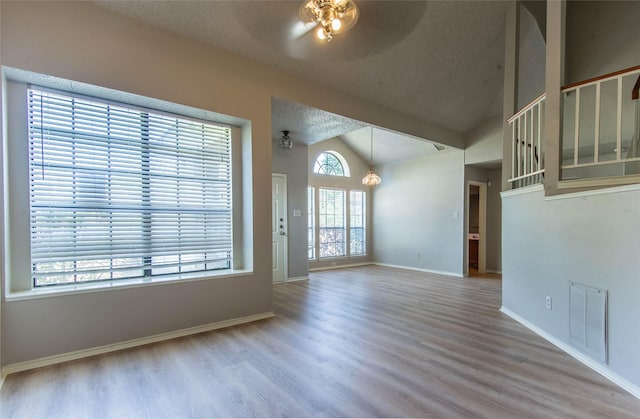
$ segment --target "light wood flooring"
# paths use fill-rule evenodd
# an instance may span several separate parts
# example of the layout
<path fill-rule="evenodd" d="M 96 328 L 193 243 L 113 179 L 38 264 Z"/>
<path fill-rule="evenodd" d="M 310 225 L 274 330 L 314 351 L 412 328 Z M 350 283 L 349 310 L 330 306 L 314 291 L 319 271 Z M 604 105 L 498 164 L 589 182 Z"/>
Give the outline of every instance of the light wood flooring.
<path fill-rule="evenodd" d="M 310 280 L 273 286 L 276 318 L 8 376 L 0 395 L 0 418 L 90 418 L 113 417 L 131 418 L 232 417 L 342 417 L 543 418 L 640 417 L 640 401 L 622 390 L 498 311 L 501 301 L 501 280 L 481 278 L 452 278 L 383 267 L 369 266 L 312 273 Z"/>

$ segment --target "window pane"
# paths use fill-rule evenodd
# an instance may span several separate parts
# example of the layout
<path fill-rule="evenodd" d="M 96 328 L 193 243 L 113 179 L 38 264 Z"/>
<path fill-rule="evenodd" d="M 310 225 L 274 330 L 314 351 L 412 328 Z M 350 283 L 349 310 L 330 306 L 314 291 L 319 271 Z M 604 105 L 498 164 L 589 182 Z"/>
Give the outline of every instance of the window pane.
<path fill-rule="evenodd" d="M 336 176 L 345 176 L 345 174 L 343 166 L 339 159 L 332 153 L 326 152 L 322 152 L 318 157 L 314 165 L 314 173 L 331 175 Z"/>
<path fill-rule="evenodd" d="M 155 113 L 98 100 L 29 89 L 30 186 L 31 190 L 31 250 L 32 274 L 35 286 L 118 279 L 231 268 L 231 197 L 230 128 L 205 122 Z"/>
<path fill-rule="evenodd" d="M 345 213 L 345 190 L 327 189 L 319 188 L 319 229 L 320 257 L 326 257 L 345 256 L 346 252 L 346 248 L 345 244 L 346 240 Z"/>
<path fill-rule="evenodd" d="M 366 255 L 366 194 L 362 191 L 350 191 L 350 255 Z"/>

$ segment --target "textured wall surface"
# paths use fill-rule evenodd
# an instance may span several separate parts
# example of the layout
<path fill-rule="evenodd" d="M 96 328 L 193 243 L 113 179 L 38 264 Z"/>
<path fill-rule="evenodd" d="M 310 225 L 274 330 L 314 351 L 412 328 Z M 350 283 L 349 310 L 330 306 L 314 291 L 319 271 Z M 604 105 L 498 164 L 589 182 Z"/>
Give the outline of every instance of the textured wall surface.
<path fill-rule="evenodd" d="M 563 342 L 568 343 L 569 319 L 569 280 L 608 291 L 609 369 L 636 385 L 640 385 L 640 334 L 637 329 L 640 322 L 640 269 L 638 262 L 640 255 L 640 187 L 623 187 L 624 192 L 612 192 L 617 189 L 605 189 L 591 195 L 568 195 L 550 200 L 544 198 L 542 188 L 536 187 L 529 193 L 506 195 L 503 200 L 503 306 L 512 311 Z M 545 296 L 552 297 L 552 310 L 545 309 Z"/>
<path fill-rule="evenodd" d="M 382 263 L 414 268 L 463 276 L 464 230 L 464 151 L 453 151 L 433 156 L 387 165 L 381 168 L 380 173 L 384 183 L 376 187 L 374 198 L 374 261 Z"/>

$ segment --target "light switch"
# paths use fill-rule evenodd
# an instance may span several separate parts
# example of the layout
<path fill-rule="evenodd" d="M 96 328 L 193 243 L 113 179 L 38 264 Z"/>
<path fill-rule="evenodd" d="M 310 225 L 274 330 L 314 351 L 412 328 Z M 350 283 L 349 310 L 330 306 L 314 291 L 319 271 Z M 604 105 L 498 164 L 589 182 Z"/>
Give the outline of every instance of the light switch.
<path fill-rule="evenodd" d="M 293 216 L 298 217 L 302 216 L 302 211 L 299 209 L 294 209 L 293 212 Z"/>

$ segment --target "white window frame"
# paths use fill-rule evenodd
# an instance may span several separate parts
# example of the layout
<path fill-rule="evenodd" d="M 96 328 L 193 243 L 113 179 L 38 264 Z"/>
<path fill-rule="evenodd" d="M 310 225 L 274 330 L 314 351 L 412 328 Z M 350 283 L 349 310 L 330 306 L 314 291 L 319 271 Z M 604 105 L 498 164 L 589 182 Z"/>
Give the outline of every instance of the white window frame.
<path fill-rule="evenodd" d="M 331 150 L 327 150 L 318 154 L 313 164 L 313 173 L 317 175 L 323 176 L 342 177 L 350 178 L 350 168 L 345 158 L 339 153 L 335 151 Z M 323 155 L 330 155 L 337 159 L 342 169 L 343 174 L 327 173 L 319 171 L 323 164 L 319 161 Z"/>
<path fill-rule="evenodd" d="M 232 143 L 234 167 L 232 177 L 239 180 L 233 183 L 232 200 L 244 196 L 241 179 L 251 171 L 244 172 L 242 165 L 242 145 L 245 128 L 237 128 L 245 125 L 248 121 L 223 115 L 131 94 L 59 79 L 5 68 L 6 84 L 6 102 L 4 123 L 8 134 L 4 139 L 3 165 L 4 169 L 3 183 L 5 192 L 4 209 L 5 216 L 4 259 L 4 271 L 7 299 L 22 299 L 49 295 L 90 291 L 103 288 L 107 289 L 117 286 L 136 286 L 178 281 L 187 281 L 239 276 L 252 271 L 251 253 L 246 254 L 246 245 L 237 239 L 248 236 L 240 227 L 244 212 L 241 206 L 234 206 L 232 225 L 234 259 L 229 269 L 140 278 L 124 279 L 35 288 L 31 277 L 29 201 L 28 137 L 27 118 L 27 86 L 33 80 L 46 80 L 45 87 L 60 90 L 72 87 L 80 93 L 104 100 L 120 102 L 120 98 L 131 99 L 130 105 L 165 113 L 183 115 L 188 118 L 205 119 L 226 124 L 232 123 Z"/>
<path fill-rule="evenodd" d="M 308 185 L 308 190 L 312 188 L 315 192 L 313 203 L 313 208 L 309 210 L 309 214 L 313 213 L 314 242 L 315 252 L 312 257 L 309 257 L 309 261 L 316 261 L 345 258 L 360 257 L 366 257 L 368 254 L 368 227 L 368 199 L 367 192 L 360 189 L 340 188 Z M 344 235 L 345 247 L 343 255 L 320 256 L 321 245 L 320 240 L 320 190 L 339 190 L 343 192 L 345 196 L 344 211 L 345 228 Z M 351 251 L 352 229 L 351 197 L 352 193 L 359 193 L 363 194 L 363 210 L 362 217 L 363 241 L 362 245 L 363 253 L 354 253 Z M 310 242 L 309 246 L 313 245 Z"/>
<path fill-rule="evenodd" d="M 354 189 L 349 191 L 349 205 L 348 209 L 349 215 L 349 232 L 348 236 L 349 240 L 349 256 L 367 256 L 367 191 Z M 361 206 L 359 214 L 356 214 L 354 210 L 354 195 L 358 194 L 361 195 L 360 200 Z M 354 229 L 359 228 L 362 230 L 361 239 L 356 242 L 354 236 Z M 361 253 L 354 252 L 354 248 L 358 243 L 362 249 Z M 358 222 L 357 218 L 361 218 Z M 353 226 L 358 223 L 360 225 Z"/>

